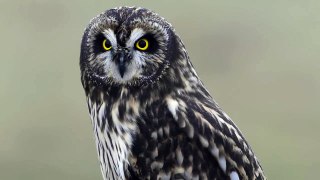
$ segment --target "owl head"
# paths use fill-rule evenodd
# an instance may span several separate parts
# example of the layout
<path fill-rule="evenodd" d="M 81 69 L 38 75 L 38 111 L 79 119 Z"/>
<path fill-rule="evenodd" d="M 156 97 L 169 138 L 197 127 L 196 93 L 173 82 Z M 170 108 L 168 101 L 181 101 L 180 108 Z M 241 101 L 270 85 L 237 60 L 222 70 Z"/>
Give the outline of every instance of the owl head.
<path fill-rule="evenodd" d="M 97 16 L 91 20 L 84 33 L 81 46 L 80 63 L 82 75 L 82 81 L 85 87 L 88 84 L 112 86 L 138 86 L 147 85 L 158 81 L 165 76 L 169 76 L 173 81 L 175 80 L 173 67 L 169 73 L 169 69 L 175 65 L 181 52 L 181 43 L 179 38 L 175 33 L 171 25 L 165 20 L 155 13 L 143 8 L 129 7 L 122 7 L 108 10 Z"/>

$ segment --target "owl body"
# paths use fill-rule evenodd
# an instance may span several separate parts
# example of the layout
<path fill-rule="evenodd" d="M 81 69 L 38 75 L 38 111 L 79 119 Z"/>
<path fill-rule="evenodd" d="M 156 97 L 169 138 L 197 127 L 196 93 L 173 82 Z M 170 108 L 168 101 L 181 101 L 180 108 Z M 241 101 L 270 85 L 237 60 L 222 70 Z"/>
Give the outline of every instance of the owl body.
<path fill-rule="evenodd" d="M 239 130 L 231 120 L 218 106 L 203 85 L 196 73 L 189 59 L 188 55 L 182 42 L 168 22 L 156 14 L 146 9 L 132 7 L 122 7 L 109 10 L 94 18 L 86 29 L 82 40 L 80 62 L 82 83 L 86 94 L 89 111 L 92 121 L 101 170 L 104 179 L 160 179 L 164 180 L 171 179 L 265 179 L 260 165 L 255 155 Z"/>

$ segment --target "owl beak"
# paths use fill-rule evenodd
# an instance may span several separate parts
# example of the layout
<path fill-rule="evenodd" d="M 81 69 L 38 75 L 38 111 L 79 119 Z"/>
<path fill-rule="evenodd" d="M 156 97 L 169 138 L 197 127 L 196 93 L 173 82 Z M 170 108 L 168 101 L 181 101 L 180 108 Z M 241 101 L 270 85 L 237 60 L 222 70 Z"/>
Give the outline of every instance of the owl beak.
<path fill-rule="evenodd" d="M 126 71 L 127 62 L 130 60 L 131 56 L 127 50 L 120 50 L 115 56 L 115 63 L 117 64 L 119 72 L 121 77 L 123 78 L 124 75 Z"/>
<path fill-rule="evenodd" d="M 122 78 L 123 78 L 124 74 L 126 70 L 126 66 L 125 63 L 126 61 L 125 56 L 123 52 L 122 51 L 120 57 L 119 55 L 118 68 L 119 72 Z"/>

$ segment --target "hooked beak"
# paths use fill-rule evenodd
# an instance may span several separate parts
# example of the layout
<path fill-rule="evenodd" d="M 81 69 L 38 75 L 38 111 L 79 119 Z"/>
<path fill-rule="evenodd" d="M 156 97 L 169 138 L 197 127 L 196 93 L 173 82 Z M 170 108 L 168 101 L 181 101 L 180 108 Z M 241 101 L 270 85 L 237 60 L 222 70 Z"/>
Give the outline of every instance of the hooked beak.
<path fill-rule="evenodd" d="M 114 56 L 114 62 L 117 64 L 119 72 L 121 77 L 123 78 L 124 74 L 125 74 L 128 62 L 131 60 L 131 56 L 128 51 L 127 49 L 119 49 L 118 53 Z"/>

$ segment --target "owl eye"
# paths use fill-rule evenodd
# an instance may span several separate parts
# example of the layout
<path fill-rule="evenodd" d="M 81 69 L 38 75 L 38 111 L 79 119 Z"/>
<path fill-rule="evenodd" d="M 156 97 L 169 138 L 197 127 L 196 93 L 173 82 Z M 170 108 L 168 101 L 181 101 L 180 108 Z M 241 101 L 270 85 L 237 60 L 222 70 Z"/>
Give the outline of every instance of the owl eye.
<path fill-rule="evenodd" d="M 112 46 L 110 41 L 106 39 L 103 41 L 102 47 L 103 45 L 104 50 L 108 51 L 111 50 Z"/>
<path fill-rule="evenodd" d="M 143 38 L 143 39 L 138 40 L 135 45 L 138 50 L 144 51 L 148 49 L 149 47 L 149 41 L 147 39 Z"/>

